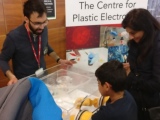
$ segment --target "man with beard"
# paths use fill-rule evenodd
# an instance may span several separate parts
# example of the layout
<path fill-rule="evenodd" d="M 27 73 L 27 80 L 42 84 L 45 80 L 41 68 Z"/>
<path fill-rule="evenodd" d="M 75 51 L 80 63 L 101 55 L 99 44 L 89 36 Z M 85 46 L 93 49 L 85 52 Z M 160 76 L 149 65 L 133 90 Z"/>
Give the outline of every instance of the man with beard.
<path fill-rule="evenodd" d="M 0 66 L 1 68 L 4 73 L 9 79 L 8 85 L 10 85 L 17 82 L 17 80 L 35 73 L 35 72 L 41 68 L 46 69 L 46 65 L 44 57 L 45 54 L 47 54 L 53 58 L 57 61 L 57 63 L 73 65 L 71 61 L 64 60 L 60 58 L 49 45 L 48 42 L 48 32 L 47 27 L 46 27 L 48 23 L 47 16 L 46 8 L 44 4 L 44 3 L 39 0 L 28 0 L 23 4 L 24 23 L 18 27 L 8 33 L 3 45 L 3 47 L 0 56 Z M 8 62 L 11 58 L 12 60 L 13 70 L 13 74 L 10 69 Z"/>

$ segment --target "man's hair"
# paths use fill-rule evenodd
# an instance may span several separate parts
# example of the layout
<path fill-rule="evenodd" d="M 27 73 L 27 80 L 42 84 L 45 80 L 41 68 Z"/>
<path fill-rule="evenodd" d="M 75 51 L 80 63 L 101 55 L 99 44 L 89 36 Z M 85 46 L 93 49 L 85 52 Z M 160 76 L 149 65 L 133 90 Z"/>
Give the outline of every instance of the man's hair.
<path fill-rule="evenodd" d="M 112 61 L 107 62 L 102 65 L 96 70 L 95 75 L 101 83 L 101 85 L 104 85 L 106 81 L 107 82 L 112 85 L 112 90 L 116 91 L 114 92 L 123 91 L 125 89 L 126 85 L 126 77 L 127 77 L 125 69 L 123 68 L 123 64 L 120 62 L 116 60 L 112 60 Z"/>
<path fill-rule="evenodd" d="M 46 8 L 46 7 L 42 1 L 43 0 L 26 0 L 28 1 L 24 2 L 23 8 L 23 12 L 24 16 L 27 16 L 25 17 L 30 18 L 30 15 L 34 12 L 36 12 L 40 15 L 37 17 L 41 17 L 44 13 L 47 13 Z"/>

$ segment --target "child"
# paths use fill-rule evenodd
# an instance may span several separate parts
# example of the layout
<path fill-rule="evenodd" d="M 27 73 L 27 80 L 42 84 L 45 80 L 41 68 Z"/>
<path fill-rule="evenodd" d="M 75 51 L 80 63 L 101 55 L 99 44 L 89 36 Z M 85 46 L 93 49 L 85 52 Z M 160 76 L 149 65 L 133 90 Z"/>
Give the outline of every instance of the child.
<path fill-rule="evenodd" d="M 120 62 L 115 60 L 111 60 L 113 61 L 107 62 L 102 65 L 96 70 L 95 74 L 97 78 L 99 91 L 100 92 L 102 96 L 110 96 L 109 100 L 107 101 L 105 106 L 101 106 L 100 109 L 96 113 L 92 115 L 92 120 L 137 120 L 137 106 L 132 96 L 125 90 L 126 82 L 126 72 L 123 67 L 123 64 Z"/>

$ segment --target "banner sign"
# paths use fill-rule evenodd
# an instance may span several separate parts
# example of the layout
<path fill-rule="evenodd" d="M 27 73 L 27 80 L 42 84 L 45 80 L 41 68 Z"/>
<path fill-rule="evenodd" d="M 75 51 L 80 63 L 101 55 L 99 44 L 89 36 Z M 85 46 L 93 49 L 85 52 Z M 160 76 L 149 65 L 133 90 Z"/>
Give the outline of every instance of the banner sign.
<path fill-rule="evenodd" d="M 121 22 L 125 16 L 128 11 L 135 8 L 143 8 L 147 9 L 147 6 L 148 0 L 65 0 L 66 10 L 66 27 L 75 26 L 93 25 L 114 24 L 121 24 Z"/>

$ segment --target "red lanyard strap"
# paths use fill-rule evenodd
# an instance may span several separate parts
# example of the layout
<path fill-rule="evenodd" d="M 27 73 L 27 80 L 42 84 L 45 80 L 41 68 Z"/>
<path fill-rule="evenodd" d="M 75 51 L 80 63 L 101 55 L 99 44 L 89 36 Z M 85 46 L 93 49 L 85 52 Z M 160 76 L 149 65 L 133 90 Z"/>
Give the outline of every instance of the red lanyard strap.
<path fill-rule="evenodd" d="M 39 69 L 40 67 L 40 60 L 41 46 L 41 36 L 39 34 L 39 38 L 38 49 L 38 55 L 37 55 L 32 41 L 31 38 L 29 30 L 28 31 L 27 26 L 25 26 L 27 30 L 28 35 L 32 48 L 35 58 L 38 64 Z"/>

